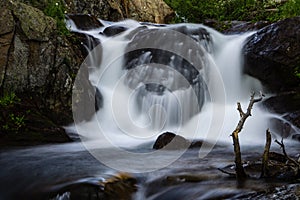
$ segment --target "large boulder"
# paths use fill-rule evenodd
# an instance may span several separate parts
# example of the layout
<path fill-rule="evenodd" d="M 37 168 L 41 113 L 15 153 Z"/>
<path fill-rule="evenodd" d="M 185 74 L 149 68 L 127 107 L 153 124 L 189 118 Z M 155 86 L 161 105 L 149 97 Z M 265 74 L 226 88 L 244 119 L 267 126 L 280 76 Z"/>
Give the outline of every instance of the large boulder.
<path fill-rule="evenodd" d="M 82 48 L 78 38 L 73 35 L 62 35 L 57 28 L 57 22 L 52 18 L 47 16 L 40 10 L 19 2 L 5 0 L 0 2 L 0 65 L 0 94 L 1 100 L 0 109 L 2 114 L 0 132 L 4 134 L 10 132 L 33 132 L 41 134 L 46 132 L 53 134 L 56 132 L 64 133 L 60 126 L 69 124 L 73 121 L 72 110 L 72 94 L 73 84 L 80 66 L 84 59 Z M 90 83 L 86 80 L 84 89 L 87 89 L 81 93 L 85 96 L 89 93 L 95 94 L 95 90 Z M 86 73 L 79 77 L 88 80 L 88 74 Z M 45 138 L 51 138 L 51 135 L 44 134 Z M 5 99 L 11 98 L 11 101 L 5 102 Z M 96 98 L 90 98 L 94 103 Z M 26 140 L 26 136 L 22 139 Z"/>
<path fill-rule="evenodd" d="M 260 30 L 248 38 L 244 47 L 244 57 L 245 59 L 244 72 L 258 79 L 271 90 L 276 92 L 288 90 L 299 86 L 300 82 L 300 78 L 296 76 L 295 72 L 300 69 L 300 17 L 293 17 L 295 18 L 286 19 L 270 25 Z"/>

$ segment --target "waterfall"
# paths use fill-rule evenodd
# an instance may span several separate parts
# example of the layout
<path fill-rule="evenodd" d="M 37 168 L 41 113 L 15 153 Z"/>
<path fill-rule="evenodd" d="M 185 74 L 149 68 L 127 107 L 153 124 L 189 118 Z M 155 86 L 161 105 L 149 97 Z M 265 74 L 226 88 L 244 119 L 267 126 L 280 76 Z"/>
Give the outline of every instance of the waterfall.
<path fill-rule="evenodd" d="M 83 121 L 69 127 L 68 130 L 76 130 L 82 139 L 100 141 L 98 146 L 106 147 L 108 142 L 116 146 L 128 147 L 155 140 L 163 131 L 172 131 L 178 134 L 191 139 L 204 139 L 210 141 L 216 141 L 231 142 L 230 135 L 237 125 L 239 118 L 239 114 L 236 109 L 236 102 L 241 102 L 243 109 L 246 109 L 252 91 L 258 92 L 263 91 L 263 87 L 258 80 L 242 73 L 243 63 L 241 52 L 244 42 L 252 33 L 247 33 L 239 35 L 224 35 L 206 26 L 195 24 L 160 25 L 141 23 L 130 20 L 115 23 L 100 21 L 104 26 L 100 28 L 87 31 L 78 29 L 73 23 L 69 22 L 72 31 L 87 34 L 100 41 L 99 48 L 90 49 L 90 53 L 88 59 L 89 75 L 91 83 L 98 88 L 103 97 L 103 107 L 88 121 Z M 253 116 L 247 120 L 241 138 L 241 144 L 257 144 L 264 143 L 264 132 L 269 127 L 267 121 L 274 116 L 255 105 L 252 112 Z"/>

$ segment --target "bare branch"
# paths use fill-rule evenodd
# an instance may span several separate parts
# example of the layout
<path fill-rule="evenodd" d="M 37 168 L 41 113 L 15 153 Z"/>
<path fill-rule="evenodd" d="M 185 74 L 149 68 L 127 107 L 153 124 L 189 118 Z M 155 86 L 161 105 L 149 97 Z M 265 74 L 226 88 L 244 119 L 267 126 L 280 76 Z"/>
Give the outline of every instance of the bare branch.
<path fill-rule="evenodd" d="M 255 99 L 255 95 L 254 91 L 251 95 L 250 101 L 246 113 L 242 110 L 241 105 L 240 103 L 237 103 L 237 110 L 239 111 L 240 117 L 238 124 L 235 129 L 231 135 L 233 139 L 234 151 L 235 155 L 236 175 L 237 179 L 240 180 L 244 180 L 247 176 L 247 175 L 244 170 L 242 163 L 240 148 L 238 135 L 241 131 L 247 118 L 250 116 L 251 116 L 251 111 L 254 104 L 255 103 L 261 101 L 263 97 L 262 92 L 259 98 Z"/>
<path fill-rule="evenodd" d="M 295 160 L 289 157 L 286 152 L 284 143 L 283 142 L 283 137 L 280 143 L 278 140 L 275 140 L 275 141 L 282 149 L 284 155 L 287 159 L 289 161 L 294 164 L 297 168 L 299 170 L 297 170 L 299 174 L 300 164 L 300 163 L 299 163 Z"/>

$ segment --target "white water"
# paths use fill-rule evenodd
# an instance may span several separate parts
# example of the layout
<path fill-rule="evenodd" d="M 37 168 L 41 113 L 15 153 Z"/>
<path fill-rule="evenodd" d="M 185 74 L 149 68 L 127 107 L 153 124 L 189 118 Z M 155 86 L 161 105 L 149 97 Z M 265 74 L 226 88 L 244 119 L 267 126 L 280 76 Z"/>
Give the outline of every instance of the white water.
<path fill-rule="evenodd" d="M 214 141 L 231 142 L 230 135 L 237 125 L 239 118 L 239 114 L 236 108 L 236 102 L 241 102 L 243 109 L 247 108 L 251 92 L 264 91 L 258 80 L 242 74 L 242 68 L 243 62 L 241 54 L 243 43 L 251 33 L 241 35 L 225 36 L 205 26 L 193 24 L 170 25 L 159 29 L 167 29 L 171 27 L 184 26 L 188 29 L 203 28 L 208 31 L 212 39 L 212 43 L 208 47 L 204 39 L 197 43 L 206 47 L 210 52 L 204 52 L 204 57 L 200 59 L 202 66 L 200 74 L 209 90 L 205 89 L 204 104 L 200 112 L 197 103 L 197 95 L 193 92 L 192 88 L 182 75 L 175 73 L 172 67 L 180 67 L 180 63 L 169 63 L 170 69 L 159 65 L 147 64 L 147 59 L 151 59 L 151 53 L 147 52 L 141 57 L 139 62 L 142 68 L 137 67 L 133 70 L 124 70 L 125 63 L 123 55 L 129 42 L 133 42 L 127 36 L 135 29 L 141 25 L 137 22 L 130 20 L 122 22 L 114 23 L 128 28 L 127 31 L 113 37 L 100 36 L 99 31 L 103 31 L 106 27 L 89 31 L 81 31 L 74 26 L 70 28 L 74 31 L 83 32 L 101 40 L 102 52 L 92 51 L 90 59 L 90 79 L 93 85 L 97 86 L 103 97 L 103 106 L 91 120 L 82 122 L 67 128 L 71 131 L 75 131 L 84 138 L 94 141 L 96 146 L 107 147 L 111 145 L 129 147 L 154 140 L 164 131 L 171 131 L 188 138 L 195 139 L 204 139 Z M 262 110 L 255 104 L 251 117 L 247 120 L 240 139 L 242 144 L 264 144 L 264 134 L 268 126 L 268 119 L 274 116 Z M 151 83 L 156 81 L 168 88 L 176 88 L 176 90 L 166 91 L 162 96 L 145 90 L 145 79 Z M 153 44 L 159 48 L 165 45 L 169 45 L 168 42 L 172 43 L 172 48 L 176 47 L 184 49 L 187 45 L 177 41 L 167 41 L 163 44 L 155 44 L 157 38 L 153 38 Z M 189 59 L 199 59 L 199 54 L 189 50 L 186 54 Z M 158 27 L 148 26 L 150 30 Z M 101 57 L 101 64 L 99 64 L 99 57 Z M 166 37 L 163 33 L 160 37 Z M 105 25 L 110 26 L 111 22 Z"/>

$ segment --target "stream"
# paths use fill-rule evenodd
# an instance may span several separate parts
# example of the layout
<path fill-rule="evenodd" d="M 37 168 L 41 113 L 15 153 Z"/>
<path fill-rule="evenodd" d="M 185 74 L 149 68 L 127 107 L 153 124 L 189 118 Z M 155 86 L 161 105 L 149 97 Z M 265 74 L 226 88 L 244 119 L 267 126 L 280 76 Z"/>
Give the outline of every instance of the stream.
<path fill-rule="evenodd" d="M 1 170 L 0 175 L 1 180 L 0 185 L 0 199 L 95 199 L 93 187 L 100 188 L 99 183 L 116 174 L 117 171 L 107 167 L 97 160 L 83 147 L 81 143 L 71 143 L 62 145 L 48 145 L 36 147 L 12 150 L 1 152 L 0 157 Z M 267 195 L 279 199 L 288 199 L 289 195 L 292 200 L 298 194 L 300 185 L 288 180 L 266 181 L 258 179 L 260 174 L 250 172 L 252 179 L 247 180 L 243 185 L 237 184 L 236 180 L 221 172 L 217 169 L 228 166 L 232 168 L 234 161 L 234 156 L 233 151 L 228 145 L 217 145 L 205 158 L 199 158 L 198 153 L 198 149 L 191 149 L 186 151 L 178 160 L 166 167 L 152 172 L 144 173 L 132 173 L 133 176 L 137 178 L 138 191 L 134 194 L 133 198 L 138 200 L 147 199 L 259 199 L 268 199 Z M 263 146 L 251 146 L 246 147 L 242 147 L 243 157 L 247 162 L 254 162 L 259 160 L 263 151 Z M 299 156 L 299 145 L 296 143 L 289 143 L 287 149 L 290 156 Z M 164 155 L 160 157 L 152 157 L 154 161 L 166 159 L 174 151 L 166 151 Z M 199 178 L 189 180 L 181 179 L 176 177 L 181 175 L 190 176 L 196 176 Z M 138 151 L 149 151 L 149 145 L 145 145 L 144 147 L 140 147 Z M 274 145 L 273 150 L 280 152 L 280 148 Z M 123 160 L 117 156 L 112 159 L 119 160 Z M 136 160 L 128 161 L 135 164 Z M 98 149 L 99 153 L 104 149 Z"/>

